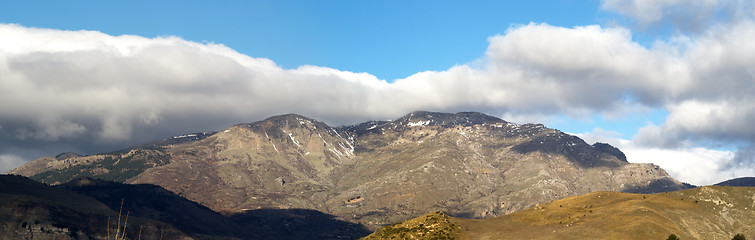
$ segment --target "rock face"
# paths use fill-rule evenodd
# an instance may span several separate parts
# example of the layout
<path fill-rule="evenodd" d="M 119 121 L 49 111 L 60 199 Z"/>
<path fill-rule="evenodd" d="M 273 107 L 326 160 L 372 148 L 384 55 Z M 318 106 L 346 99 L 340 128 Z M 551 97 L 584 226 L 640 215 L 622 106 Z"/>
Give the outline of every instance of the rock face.
<path fill-rule="evenodd" d="M 51 157 L 38 159 L 11 172 L 52 184 L 65 182 L 77 176 L 88 176 L 129 183 L 148 183 L 158 185 L 217 211 L 234 212 L 263 208 L 268 209 L 306 208 L 333 214 L 347 220 L 363 223 L 373 228 L 419 216 L 429 211 L 442 210 L 453 216 L 489 218 L 528 208 L 536 204 L 596 191 L 660 192 L 683 189 L 687 186 L 669 177 L 665 171 L 654 165 L 628 163 L 621 151 L 607 144 L 589 145 L 577 137 L 537 124 L 515 124 L 480 113 L 464 112 L 455 114 L 426 112 L 414 112 L 393 121 L 375 121 L 349 126 L 334 128 L 316 120 L 293 114 L 272 117 L 258 122 L 236 125 L 205 138 L 147 148 L 138 148 L 106 154 L 58 159 Z"/>

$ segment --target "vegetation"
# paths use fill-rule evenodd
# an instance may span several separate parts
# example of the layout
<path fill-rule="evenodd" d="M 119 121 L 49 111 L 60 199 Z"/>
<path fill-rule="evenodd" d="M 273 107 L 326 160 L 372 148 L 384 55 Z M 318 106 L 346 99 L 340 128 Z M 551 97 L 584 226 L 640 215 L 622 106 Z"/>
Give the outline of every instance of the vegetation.
<path fill-rule="evenodd" d="M 734 240 L 746 240 L 746 237 L 742 234 L 738 234 L 736 235 L 731 239 Z"/>
<path fill-rule="evenodd" d="M 138 175 L 144 171 L 157 165 L 163 165 L 168 163 L 167 157 L 160 152 L 153 150 L 136 150 L 132 153 L 127 153 L 123 154 L 115 153 L 107 154 L 100 160 L 90 164 L 79 164 L 55 171 L 45 171 L 30 177 L 31 179 L 49 184 L 58 183 L 64 183 L 79 177 L 90 177 L 108 181 L 123 182 Z"/>
<path fill-rule="evenodd" d="M 674 234 L 670 234 L 666 240 L 679 240 L 679 238 Z"/>
<path fill-rule="evenodd" d="M 451 218 L 443 212 L 435 212 L 417 218 L 406 221 L 402 223 L 397 223 L 386 227 L 364 238 L 365 240 L 382 239 L 435 239 L 439 240 L 444 239 L 459 239 L 459 234 L 461 230 L 457 225 L 451 222 Z"/>
<path fill-rule="evenodd" d="M 129 212 L 128 210 L 121 228 L 121 219 L 123 207 L 123 203 L 124 199 L 122 197 L 121 202 L 121 206 L 119 210 L 118 217 L 117 225 L 114 237 L 113 239 L 116 240 L 122 240 L 126 239 L 126 229 L 128 220 Z M 108 217 L 108 221 L 107 230 L 108 240 L 110 239 L 110 230 L 111 226 L 110 221 L 111 220 L 109 216 Z"/>

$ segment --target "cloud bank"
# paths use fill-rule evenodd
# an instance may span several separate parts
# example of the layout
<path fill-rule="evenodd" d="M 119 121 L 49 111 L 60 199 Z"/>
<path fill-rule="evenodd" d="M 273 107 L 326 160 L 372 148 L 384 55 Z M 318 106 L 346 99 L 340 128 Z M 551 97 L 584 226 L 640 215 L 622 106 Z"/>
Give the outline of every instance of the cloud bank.
<path fill-rule="evenodd" d="M 316 118 L 335 125 L 378 119 L 391 119 L 415 110 L 448 111 L 480 111 L 517 121 L 537 121 L 559 116 L 579 117 L 593 114 L 616 115 L 637 113 L 636 108 L 662 108 L 670 113 L 664 123 L 641 128 L 636 136 L 616 136 L 604 131 L 581 134 L 589 139 L 603 139 L 623 147 L 630 161 L 657 163 L 682 180 L 697 184 L 709 184 L 731 177 L 754 174 L 755 130 L 751 125 L 755 112 L 755 72 L 752 67 L 755 57 L 755 24 L 750 2 L 741 1 L 745 9 L 728 11 L 730 5 L 712 1 L 693 1 L 691 5 L 676 1 L 666 1 L 658 6 L 638 1 L 603 1 L 603 8 L 625 14 L 643 25 L 665 20 L 668 11 L 700 11 L 709 5 L 730 16 L 723 21 L 715 14 L 696 30 L 645 46 L 633 41 L 631 29 L 623 27 L 581 26 L 568 28 L 536 23 L 513 26 L 503 34 L 491 37 L 484 57 L 473 63 L 455 66 L 444 71 L 429 71 L 388 82 L 367 73 L 357 73 L 317 66 L 303 66 L 293 69 L 283 69 L 268 59 L 249 57 L 218 43 L 197 43 L 170 36 L 153 38 L 126 35 L 113 36 L 94 31 L 70 31 L 32 28 L 11 24 L 0 24 L 0 107 L 0 171 L 5 171 L 33 158 L 69 151 L 88 154 L 106 151 L 192 131 L 219 130 L 236 123 L 255 121 L 273 115 L 293 112 Z M 738 144 L 739 150 L 713 150 L 698 146 L 699 141 L 725 145 Z"/>

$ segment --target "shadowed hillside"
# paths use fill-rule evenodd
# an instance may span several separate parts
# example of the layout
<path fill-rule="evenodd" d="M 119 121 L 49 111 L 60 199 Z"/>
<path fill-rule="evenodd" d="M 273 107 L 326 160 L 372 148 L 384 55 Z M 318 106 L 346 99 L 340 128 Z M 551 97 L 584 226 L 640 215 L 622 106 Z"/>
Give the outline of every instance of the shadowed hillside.
<path fill-rule="evenodd" d="M 143 184 L 135 185 L 123 184 L 87 178 L 77 179 L 62 185 L 51 187 L 20 176 L 0 175 L 0 225 L 1 239 L 105 239 L 108 235 L 108 217 L 111 223 L 110 230 L 111 237 L 115 233 L 117 226 L 118 211 L 123 203 L 123 220 L 128 215 L 127 236 L 132 237 L 140 236 L 144 239 L 173 239 L 355 239 L 369 234 L 368 229 L 361 225 L 340 220 L 331 215 L 312 210 L 292 209 L 266 209 L 252 210 L 230 216 L 224 216 L 194 202 L 185 199 L 158 186 Z"/>
<path fill-rule="evenodd" d="M 738 178 L 732 179 L 716 184 L 718 186 L 730 186 L 751 187 L 755 187 L 755 177 L 741 177 L 743 178 Z"/>

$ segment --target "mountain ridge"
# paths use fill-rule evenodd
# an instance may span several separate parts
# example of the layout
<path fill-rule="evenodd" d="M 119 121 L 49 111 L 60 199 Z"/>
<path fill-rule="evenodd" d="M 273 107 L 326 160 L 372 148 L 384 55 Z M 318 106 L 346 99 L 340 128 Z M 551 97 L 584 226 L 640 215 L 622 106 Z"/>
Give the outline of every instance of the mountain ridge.
<path fill-rule="evenodd" d="M 729 186 L 750 187 L 755 187 L 755 177 L 740 177 L 742 178 L 738 178 L 730 179 L 716 184 L 714 185 L 721 186 Z"/>
<path fill-rule="evenodd" d="M 647 192 L 669 191 L 688 188 L 655 165 L 627 163 L 621 151 L 609 145 L 597 144 L 589 145 L 579 138 L 539 124 L 515 124 L 482 113 L 462 112 L 454 114 L 417 111 L 391 121 L 373 121 L 347 126 L 331 127 L 322 122 L 296 114 L 273 116 L 260 121 L 238 124 L 204 138 L 152 148 L 137 148 L 126 151 L 87 156 L 73 157 L 62 160 L 51 157 L 41 158 L 11 171 L 47 183 L 62 183 L 79 176 L 99 177 L 126 183 L 146 183 L 158 185 L 219 212 L 234 212 L 265 208 L 301 208 L 318 210 L 375 228 L 423 214 L 429 209 L 443 210 L 454 216 L 488 218 L 514 212 L 547 201 L 601 190 Z"/>

